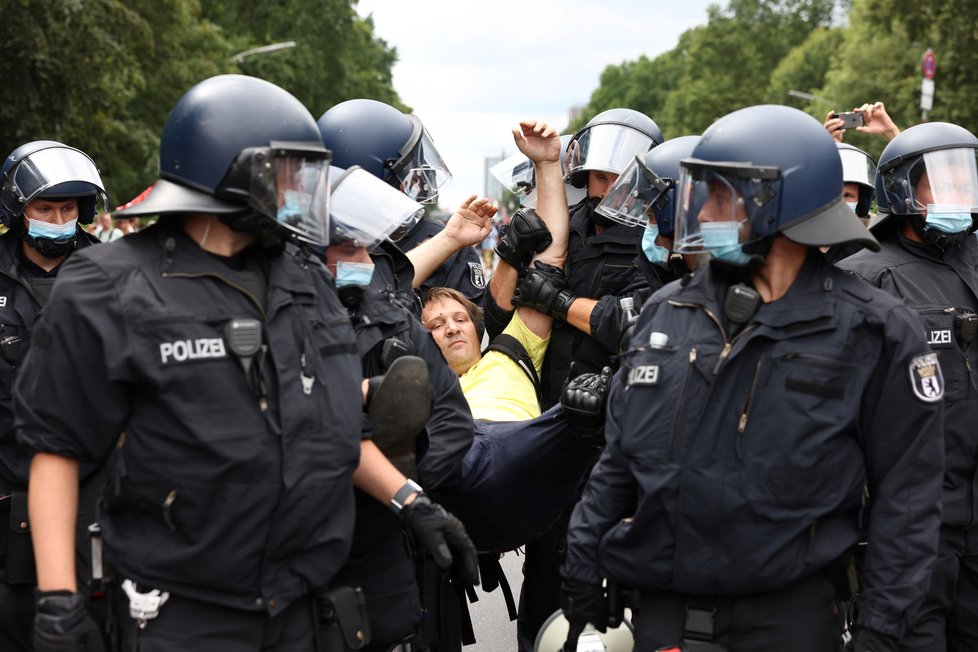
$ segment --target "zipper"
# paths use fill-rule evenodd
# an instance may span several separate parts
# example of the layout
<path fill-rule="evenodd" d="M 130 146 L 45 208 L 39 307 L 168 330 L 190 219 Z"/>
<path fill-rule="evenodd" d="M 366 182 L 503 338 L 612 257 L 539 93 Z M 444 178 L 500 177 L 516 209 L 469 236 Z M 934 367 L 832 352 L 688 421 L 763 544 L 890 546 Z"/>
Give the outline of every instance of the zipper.
<path fill-rule="evenodd" d="M 245 295 L 258 309 L 264 322 L 266 316 L 265 310 L 262 305 L 251 292 L 237 284 L 230 281 L 221 275 L 210 273 L 195 273 L 165 272 L 160 275 L 164 278 L 212 278 L 220 281 Z"/>
<path fill-rule="evenodd" d="M 671 440 L 671 461 L 675 463 L 678 453 L 678 444 L 679 424 L 685 397 L 692 374 L 697 356 L 697 350 L 694 346 L 689 353 L 689 363 L 679 399 L 677 402 L 676 412 L 674 418 L 672 435 Z"/>
<path fill-rule="evenodd" d="M 728 339 L 724 330 L 721 322 L 714 312 L 705 306 L 698 304 L 678 302 L 674 299 L 669 299 L 668 303 L 675 306 L 702 310 L 713 322 L 717 327 L 723 339 L 724 343 L 713 371 L 713 375 L 717 376 L 721 367 L 729 355 L 737 341 L 745 335 L 756 328 L 756 324 L 750 324 L 739 333 L 731 339 Z"/>
<path fill-rule="evenodd" d="M 738 423 L 738 433 L 744 433 L 748 422 L 749 412 L 755 393 L 762 365 L 762 359 L 759 359 L 756 366 L 754 375 L 746 402 Z"/>

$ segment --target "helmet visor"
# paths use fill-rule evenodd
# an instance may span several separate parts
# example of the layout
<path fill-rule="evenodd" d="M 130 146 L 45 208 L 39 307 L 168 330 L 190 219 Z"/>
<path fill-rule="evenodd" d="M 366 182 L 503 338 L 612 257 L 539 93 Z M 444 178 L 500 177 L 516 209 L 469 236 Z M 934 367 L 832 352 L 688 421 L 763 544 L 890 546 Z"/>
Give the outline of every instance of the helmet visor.
<path fill-rule="evenodd" d="M 399 181 L 401 190 L 410 198 L 421 203 L 435 203 L 439 189 L 452 178 L 451 174 L 426 129 L 422 127 L 419 119 L 412 115 L 407 116 L 414 123 L 416 134 L 400 153 L 400 158 L 391 164 L 391 173 Z"/>
<path fill-rule="evenodd" d="M 636 154 L 644 154 L 654 146 L 655 142 L 651 137 L 633 128 L 616 124 L 600 124 L 584 129 L 568 145 L 566 164 L 567 175 L 580 171 L 592 170 L 620 174 Z"/>
<path fill-rule="evenodd" d="M 259 149 L 252 154 L 249 194 L 248 202 L 254 209 L 271 218 L 302 241 L 325 247 L 329 242 L 329 205 L 330 189 L 328 181 L 329 157 L 327 150 L 282 145 Z"/>
<path fill-rule="evenodd" d="M 704 237 L 704 232 L 716 224 L 734 222 L 740 224 L 739 243 L 743 245 L 746 241 L 748 217 L 744 199 L 733 178 L 717 170 L 699 167 L 689 168 L 682 166 L 678 190 L 680 199 L 676 215 L 674 251 L 685 254 L 699 254 L 711 251 Z"/>
<path fill-rule="evenodd" d="M 533 163 L 523 153 L 517 153 L 492 166 L 489 170 L 493 177 L 504 187 L 511 192 L 521 197 L 529 193 L 535 186 L 535 173 Z"/>
<path fill-rule="evenodd" d="M 660 210 L 670 201 L 669 192 L 675 185 L 674 180 L 661 178 L 646 165 L 641 155 L 637 155 L 625 169 L 596 208 L 597 212 L 609 218 L 628 226 L 647 225 L 650 218 L 654 220 L 653 207 Z"/>
<path fill-rule="evenodd" d="M 372 248 L 388 237 L 395 241 L 404 235 L 423 216 L 423 206 L 359 167 L 354 167 L 344 172 L 337 168 L 332 168 L 331 173 L 340 176 L 333 184 L 330 206 L 332 235 L 331 241 L 353 241 L 359 246 Z"/>
<path fill-rule="evenodd" d="M 72 191 L 57 194 L 59 198 L 76 197 L 95 194 L 102 198 L 103 210 L 106 199 L 105 193 L 99 173 L 93 161 L 83 153 L 70 147 L 49 147 L 34 152 L 22 159 L 3 182 L 3 186 L 0 190 L 0 200 L 11 213 L 19 216 L 28 202 L 42 195 L 49 189 L 64 184 Z"/>
<path fill-rule="evenodd" d="M 875 181 L 876 165 L 874 160 L 862 151 L 851 149 L 840 149 L 839 154 L 842 162 L 844 183 L 856 183 L 870 188 L 874 188 Z"/>
<path fill-rule="evenodd" d="M 956 148 L 927 152 L 922 155 L 922 162 L 912 166 L 909 171 L 914 207 L 919 211 L 924 212 L 929 205 L 947 207 L 961 207 L 964 212 L 978 213 L 978 165 L 976 161 L 977 150 L 970 148 Z M 921 164 L 924 170 L 921 174 Z"/>

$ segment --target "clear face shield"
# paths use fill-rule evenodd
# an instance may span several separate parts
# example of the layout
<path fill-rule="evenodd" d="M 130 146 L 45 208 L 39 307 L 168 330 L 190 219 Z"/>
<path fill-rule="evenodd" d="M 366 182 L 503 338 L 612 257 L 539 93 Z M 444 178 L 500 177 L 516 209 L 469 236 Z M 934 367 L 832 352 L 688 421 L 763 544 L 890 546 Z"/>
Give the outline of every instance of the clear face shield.
<path fill-rule="evenodd" d="M 675 183 L 673 179 L 662 179 L 647 167 L 641 155 L 636 155 L 632 161 L 625 169 L 596 208 L 597 212 L 613 220 L 629 226 L 647 225 L 650 219 L 654 220 L 653 207 L 660 210 L 669 202 L 668 191 L 674 187 Z"/>
<path fill-rule="evenodd" d="M 852 149 L 840 149 L 839 153 L 843 169 L 843 179 L 845 183 L 855 183 L 873 188 L 875 183 L 876 165 L 872 158 L 863 152 Z"/>
<path fill-rule="evenodd" d="M 15 215 L 20 215 L 27 203 L 40 196 L 50 189 L 65 184 L 64 198 L 95 194 L 101 202 L 103 212 L 107 210 L 106 195 L 99 173 L 93 161 L 81 151 L 63 147 L 48 147 L 34 152 L 22 159 L 13 169 L 10 175 L 4 179 L 0 194 L 0 198 L 5 208 Z"/>
<path fill-rule="evenodd" d="M 501 185 L 514 194 L 522 198 L 535 188 L 535 172 L 533 162 L 521 152 L 517 152 L 491 167 L 489 171 L 492 175 Z"/>
<path fill-rule="evenodd" d="M 655 143 L 653 138 L 633 128 L 616 124 L 599 124 L 581 131 L 568 145 L 565 170 L 568 176 L 578 171 L 593 170 L 621 174 L 636 154 L 645 154 Z"/>
<path fill-rule="evenodd" d="M 757 232 L 752 225 L 755 221 L 762 223 L 771 215 L 776 215 L 781 173 L 776 169 L 734 164 L 707 167 L 683 162 L 677 193 L 678 201 L 676 217 L 674 251 L 683 254 L 709 254 L 713 257 L 735 264 L 744 264 L 751 258 L 743 250 L 742 245 L 757 242 L 774 234 Z"/>
<path fill-rule="evenodd" d="M 337 168 L 332 168 L 332 174 L 339 177 L 334 180 L 330 202 L 332 242 L 345 241 L 370 249 L 375 248 L 383 239 L 400 240 L 420 219 L 425 211 L 423 206 L 359 167 L 354 167 L 344 172 Z"/>
<path fill-rule="evenodd" d="M 414 134 L 399 154 L 399 159 L 386 162 L 391 174 L 399 181 L 401 191 L 412 199 L 422 204 L 433 203 L 437 200 L 438 190 L 452 178 L 451 174 L 427 131 L 416 116 L 410 115 L 408 117 L 414 125 Z"/>
<path fill-rule="evenodd" d="M 919 212 L 925 213 L 929 216 L 936 212 L 941 213 L 953 212 L 960 213 L 978 213 L 978 165 L 976 161 L 977 150 L 970 148 L 957 148 L 924 153 L 920 161 L 909 169 L 908 174 L 911 181 L 913 207 Z"/>
<path fill-rule="evenodd" d="M 250 156 L 248 201 L 252 208 L 275 221 L 302 241 L 313 245 L 324 246 L 329 245 L 329 211 L 330 197 L 329 174 L 329 152 L 319 147 L 304 147 L 302 143 L 272 143 L 271 147 L 246 150 L 241 156 Z"/>

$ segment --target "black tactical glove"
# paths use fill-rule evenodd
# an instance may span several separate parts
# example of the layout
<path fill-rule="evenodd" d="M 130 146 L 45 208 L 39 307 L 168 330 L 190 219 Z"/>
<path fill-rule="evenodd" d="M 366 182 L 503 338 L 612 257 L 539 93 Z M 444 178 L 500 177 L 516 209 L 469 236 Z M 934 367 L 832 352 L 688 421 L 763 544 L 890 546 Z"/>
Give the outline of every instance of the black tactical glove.
<path fill-rule="evenodd" d="M 565 577 L 561 584 L 561 610 L 571 625 L 570 629 L 580 631 L 588 621 L 600 632 L 604 633 L 607 629 L 609 614 L 608 600 L 604 588 L 600 585 Z"/>
<path fill-rule="evenodd" d="M 552 243 L 552 236 L 546 225 L 532 209 L 524 209 L 520 208 L 513 216 L 508 225 L 504 225 L 500 231 L 500 236 L 494 249 L 499 258 L 518 270 L 528 266 L 535 252 L 540 253 Z"/>
<path fill-rule="evenodd" d="M 567 282 L 563 271 L 558 268 L 536 261 L 532 267 L 528 267 L 522 275 L 515 292 L 512 301 L 514 306 L 523 306 L 551 316 L 555 319 L 565 321 L 571 304 L 577 298 L 567 287 Z"/>
<path fill-rule="evenodd" d="M 848 647 L 857 652 L 895 652 L 898 648 L 896 638 L 881 633 L 871 629 L 861 627 L 855 630 L 853 638 Z"/>
<path fill-rule="evenodd" d="M 102 633 L 87 609 L 85 597 L 81 594 L 64 591 L 38 592 L 34 625 L 34 652 L 106 652 Z"/>
<path fill-rule="evenodd" d="M 476 549 L 466 533 L 463 524 L 453 515 L 449 514 L 440 506 L 423 494 L 416 496 L 414 500 L 404 506 L 401 512 L 401 524 L 411 535 L 416 544 L 423 550 L 429 551 L 440 568 L 447 569 L 454 564 L 462 581 L 467 585 L 474 586 L 479 584 L 478 558 Z"/>
<path fill-rule="evenodd" d="M 606 365 L 600 373 L 588 373 L 575 375 L 575 366 L 572 362 L 568 380 L 565 383 L 560 396 L 560 402 L 564 412 L 566 421 L 572 432 L 584 443 L 601 447 L 604 443 L 604 428 L 606 404 L 612 376 L 612 369 Z"/>

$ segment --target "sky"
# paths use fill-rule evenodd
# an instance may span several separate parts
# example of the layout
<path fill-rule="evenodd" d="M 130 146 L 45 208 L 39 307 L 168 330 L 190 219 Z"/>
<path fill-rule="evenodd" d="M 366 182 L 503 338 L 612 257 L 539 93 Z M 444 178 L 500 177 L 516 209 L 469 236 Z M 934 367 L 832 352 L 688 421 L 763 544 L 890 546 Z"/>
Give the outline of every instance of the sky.
<path fill-rule="evenodd" d="M 561 129 L 567 125 L 569 108 L 587 103 L 606 66 L 634 60 L 643 54 L 650 58 L 674 48 L 684 30 L 706 23 L 709 4 L 726 4 L 720 0 L 687 0 L 669 3 L 646 0 L 422 0 L 358 0 L 358 13 L 373 16 L 375 35 L 397 49 L 399 59 L 393 70 L 393 84 L 402 101 L 423 121 L 454 178 L 440 190 L 439 205 L 453 211 L 467 196 L 484 193 L 484 158 L 517 152 L 510 129 L 521 119 L 541 119 Z"/>

